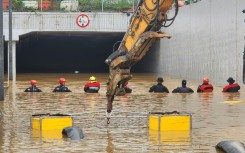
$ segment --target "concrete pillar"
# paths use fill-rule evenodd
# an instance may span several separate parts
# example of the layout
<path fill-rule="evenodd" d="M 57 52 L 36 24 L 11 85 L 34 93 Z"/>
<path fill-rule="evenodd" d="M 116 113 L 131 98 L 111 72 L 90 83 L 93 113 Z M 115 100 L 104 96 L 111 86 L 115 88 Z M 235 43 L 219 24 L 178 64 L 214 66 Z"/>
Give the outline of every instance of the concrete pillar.
<path fill-rule="evenodd" d="M 15 81 L 16 79 L 16 41 L 13 41 L 12 44 L 12 49 L 9 49 L 8 47 L 8 71 L 9 75 L 7 76 L 9 76 L 9 80 L 11 80 Z M 9 44 L 8 46 L 10 47 Z"/>
<path fill-rule="evenodd" d="M 3 38 L 1 35 L 0 38 L 1 36 L 0 41 L 0 101 L 4 100 L 4 55 L 3 42 Z"/>
<path fill-rule="evenodd" d="M 0 41 L 0 101 L 4 100 L 4 55 L 3 42 L 3 38 L 1 35 L 0 38 L 1 36 Z"/>
<path fill-rule="evenodd" d="M 0 7 L 0 101 L 4 100 L 4 49 L 3 44 L 4 46 L 3 39 L 3 7 L 2 3 L 3 4 L 1 0 Z"/>

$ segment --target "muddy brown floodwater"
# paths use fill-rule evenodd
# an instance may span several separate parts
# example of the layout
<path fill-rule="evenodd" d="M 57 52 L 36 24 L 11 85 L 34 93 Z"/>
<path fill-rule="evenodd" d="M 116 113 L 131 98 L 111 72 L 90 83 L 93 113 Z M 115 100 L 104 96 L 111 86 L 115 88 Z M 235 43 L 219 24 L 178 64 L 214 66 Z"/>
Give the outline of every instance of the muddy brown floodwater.
<path fill-rule="evenodd" d="M 214 84 L 214 93 L 195 93 L 199 83 L 192 80 L 188 80 L 187 85 L 195 91 L 193 94 L 153 94 L 148 92 L 149 88 L 154 84 L 157 76 L 152 74 L 134 74 L 133 79 L 129 82 L 129 86 L 133 89 L 133 93 L 120 97 L 116 97 L 113 106 L 113 111 L 110 125 L 106 124 L 105 114 L 106 108 L 106 81 L 109 74 L 17 74 L 17 80 L 15 85 L 10 84 L 10 88 L 6 88 L 6 93 L 4 102 L 0 102 L 0 153 L 47 153 L 53 153 L 64 152 L 68 153 L 77 152 L 100 152 L 115 153 L 119 152 L 126 153 L 137 152 L 196 153 L 212 153 L 216 152 L 215 145 L 222 140 L 236 140 L 245 143 L 245 99 L 244 88 L 238 93 L 222 93 L 222 86 L 226 84 L 225 79 L 223 85 L 218 85 Z M 82 129 L 85 137 L 83 140 L 79 141 L 72 140 L 58 136 L 44 134 L 41 136 L 33 131 L 30 126 L 31 115 L 46 113 L 57 114 L 55 113 L 72 114 L 74 117 L 74 124 Z M 173 133 L 169 132 L 165 133 L 157 134 L 148 130 L 147 112 L 165 112 L 167 111 L 176 111 L 190 113 L 192 114 L 192 130 L 188 132 Z M 85 94 L 82 87 L 91 75 L 96 76 L 98 81 L 101 82 L 101 91 L 97 94 Z M 59 77 L 65 77 L 67 81 L 65 85 L 73 91 L 70 93 L 52 93 L 52 90 L 57 86 Z M 171 92 L 176 87 L 181 85 L 181 79 L 165 76 L 164 83 Z M 26 93 L 22 92 L 29 86 L 30 79 L 35 79 L 39 82 L 37 86 L 44 92 L 38 93 Z"/>

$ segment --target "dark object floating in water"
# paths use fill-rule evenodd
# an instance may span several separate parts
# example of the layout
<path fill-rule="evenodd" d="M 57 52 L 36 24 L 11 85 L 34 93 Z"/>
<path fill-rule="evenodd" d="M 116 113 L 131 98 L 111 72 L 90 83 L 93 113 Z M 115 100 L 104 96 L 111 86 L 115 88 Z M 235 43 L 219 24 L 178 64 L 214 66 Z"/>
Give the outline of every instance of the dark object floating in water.
<path fill-rule="evenodd" d="M 226 153 L 245 153 L 245 148 L 244 144 L 238 141 L 233 141 L 229 140 L 231 141 L 223 141 L 219 142 L 216 146 L 216 148 L 220 149 Z"/>
<path fill-rule="evenodd" d="M 84 138 L 84 137 L 83 133 L 81 129 L 75 126 L 71 126 L 63 128 L 62 133 L 63 137 L 67 137 L 72 139 L 73 140 L 80 140 Z"/>

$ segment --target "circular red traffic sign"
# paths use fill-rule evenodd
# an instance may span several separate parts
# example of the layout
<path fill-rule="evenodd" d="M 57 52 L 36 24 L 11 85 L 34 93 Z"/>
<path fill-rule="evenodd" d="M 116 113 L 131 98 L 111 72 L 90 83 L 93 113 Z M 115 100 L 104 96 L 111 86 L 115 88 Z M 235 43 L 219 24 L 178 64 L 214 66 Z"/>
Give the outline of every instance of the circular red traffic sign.
<path fill-rule="evenodd" d="M 79 27 L 84 28 L 88 26 L 90 22 L 89 17 L 85 14 L 81 14 L 76 18 L 76 22 Z"/>

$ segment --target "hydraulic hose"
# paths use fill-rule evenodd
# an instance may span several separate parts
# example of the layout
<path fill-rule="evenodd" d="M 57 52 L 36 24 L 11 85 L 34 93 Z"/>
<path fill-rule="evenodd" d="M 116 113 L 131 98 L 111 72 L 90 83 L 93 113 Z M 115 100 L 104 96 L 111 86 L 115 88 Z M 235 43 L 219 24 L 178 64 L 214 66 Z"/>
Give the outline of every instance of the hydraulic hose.
<path fill-rule="evenodd" d="M 178 13 L 179 8 L 178 5 L 178 0 L 175 0 L 175 14 L 172 18 L 168 19 L 167 18 L 162 26 L 164 27 L 168 27 L 172 25 Z M 167 21 L 172 21 L 168 24 L 167 25 Z"/>
<path fill-rule="evenodd" d="M 156 10 L 157 6 L 156 4 L 155 7 L 152 9 L 149 8 L 146 3 L 146 0 L 143 1 L 145 7 L 148 11 L 152 11 Z M 153 0 L 152 1 L 152 3 L 155 4 L 158 3 L 159 5 L 159 0 L 158 0 L 154 3 Z"/>
<path fill-rule="evenodd" d="M 178 13 L 179 8 L 178 5 L 178 0 L 175 0 L 175 13 L 174 17 L 170 18 L 171 19 L 166 19 L 166 21 L 171 21 L 175 19 Z"/>
<path fill-rule="evenodd" d="M 149 23 L 147 24 L 151 25 L 156 21 L 159 14 L 159 1 L 161 0 L 158 0 L 154 3 L 153 2 L 151 3 L 155 4 L 157 5 L 153 8 L 155 9 L 149 9 L 149 8 L 146 4 L 144 0 L 144 5 L 146 9 L 150 12 L 155 11 L 156 9 L 156 14 L 154 16 L 151 20 L 147 17 L 147 20 L 149 20 Z M 154 13 L 148 13 L 150 14 L 146 14 L 149 15 Z"/>

